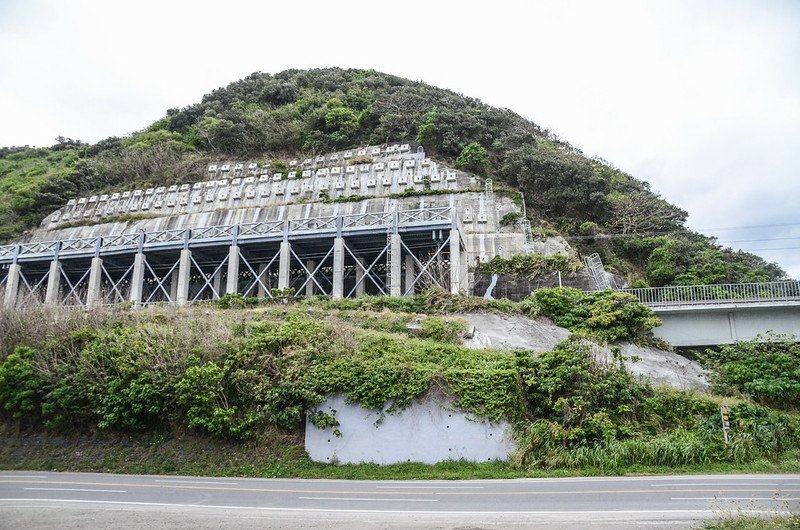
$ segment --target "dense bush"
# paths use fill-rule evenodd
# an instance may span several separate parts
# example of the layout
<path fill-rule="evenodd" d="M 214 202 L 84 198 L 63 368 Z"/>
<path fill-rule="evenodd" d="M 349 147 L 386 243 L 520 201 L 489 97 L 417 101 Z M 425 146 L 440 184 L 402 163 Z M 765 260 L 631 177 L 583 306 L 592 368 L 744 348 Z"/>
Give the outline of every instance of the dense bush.
<path fill-rule="evenodd" d="M 734 392 L 748 395 L 758 402 L 777 408 L 790 409 L 800 409 L 800 346 L 792 338 L 769 336 L 766 341 L 742 341 L 732 345 L 720 346 L 717 350 L 710 349 L 700 354 L 701 360 L 713 370 L 713 380 L 716 391 L 724 393 Z"/>
<path fill-rule="evenodd" d="M 533 298 L 543 314 L 553 319 L 555 324 L 576 331 L 589 333 L 597 338 L 611 342 L 622 340 L 644 340 L 651 330 L 661 323 L 651 310 L 639 302 L 633 295 L 611 290 L 586 293 L 574 288 L 543 288 L 534 292 Z"/>

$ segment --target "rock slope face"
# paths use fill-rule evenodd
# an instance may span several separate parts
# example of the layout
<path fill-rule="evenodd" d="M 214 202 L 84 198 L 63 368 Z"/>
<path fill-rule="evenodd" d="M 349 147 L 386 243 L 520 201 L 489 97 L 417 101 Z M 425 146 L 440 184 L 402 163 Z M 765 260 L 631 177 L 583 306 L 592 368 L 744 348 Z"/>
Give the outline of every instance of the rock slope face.
<path fill-rule="evenodd" d="M 477 349 L 486 348 L 502 350 L 527 350 L 537 353 L 553 349 L 556 345 L 570 336 L 570 330 L 556 326 L 546 319 L 532 319 L 519 315 L 510 315 L 475 313 L 457 315 L 475 327 L 471 337 L 463 342 L 466 347 Z M 627 343 L 618 344 L 626 366 L 631 373 L 647 378 L 655 385 L 667 385 L 680 389 L 693 389 L 707 392 L 709 385 L 706 373 L 699 364 L 673 352 Z M 610 361 L 612 357 L 611 347 L 607 346 L 597 346 L 593 352 L 601 361 Z"/>

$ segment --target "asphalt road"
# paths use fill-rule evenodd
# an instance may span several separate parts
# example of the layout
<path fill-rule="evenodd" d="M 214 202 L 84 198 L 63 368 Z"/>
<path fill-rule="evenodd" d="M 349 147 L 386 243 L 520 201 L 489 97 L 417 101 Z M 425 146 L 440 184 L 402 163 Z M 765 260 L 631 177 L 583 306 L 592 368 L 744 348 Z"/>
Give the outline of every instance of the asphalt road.
<path fill-rule="evenodd" d="M 730 475 L 444 481 L 362 481 L 261 479 L 33 472 L 0 472 L 0 528 L 167 528 L 186 527 L 287 528 L 374 527 L 397 528 L 469 528 L 518 527 L 575 528 L 576 524 L 588 528 L 662 528 L 693 527 L 699 520 L 742 513 L 768 514 L 800 513 L 800 475 Z"/>

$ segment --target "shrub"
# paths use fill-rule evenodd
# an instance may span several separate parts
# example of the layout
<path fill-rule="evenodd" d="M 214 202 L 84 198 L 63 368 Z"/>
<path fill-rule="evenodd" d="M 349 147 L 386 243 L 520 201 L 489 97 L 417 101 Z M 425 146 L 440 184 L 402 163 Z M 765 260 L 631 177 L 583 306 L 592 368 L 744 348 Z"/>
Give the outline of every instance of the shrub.
<path fill-rule="evenodd" d="M 489 164 L 488 154 L 485 148 L 476 142 L 472 142 L 464 147 L 456 160 L 456 167 L 468 171 L 481 175 L 485 175 Z"/>
<path fill-rule="evenodd" d="M 45 381 L 37 374 L 32 365 L 35 352 L 31 347 L 18 346 L 0 365 L 0 403 L 2 410 L 10 414 L 13 419 L 21 419 L 25 416 L 38 417 L 40 405 L 45 387 Z"/>
<path fill-rule="evenodd" d="M 576 331 L 588 333 L 602 340 L 611 342 L 621 340 L 643 340 L 654 327 L 660 325 L 660 321 L 651 310 L 639 302 L 637 298 L 630 294 L 610 290 L 585 293 L 573 288 L 543 288 L 535 291 L 533 297 L 543 314 L 553 319 L 555 324 Z"/>
<path fill-rule="evenodd" d="M 758 402 L 777 408 L 790 409 L 800 408 L 800 346 L 791 339 L 777 336 L 767 336 L 767 340 L 741 341 L 732 345 L 721 346 L 716 350 L 707 350 L 699 355 L 703 363 L 714 370 L 712 378 L 716 391 L 724 393 L 737 392 L 750 396 Z"/>

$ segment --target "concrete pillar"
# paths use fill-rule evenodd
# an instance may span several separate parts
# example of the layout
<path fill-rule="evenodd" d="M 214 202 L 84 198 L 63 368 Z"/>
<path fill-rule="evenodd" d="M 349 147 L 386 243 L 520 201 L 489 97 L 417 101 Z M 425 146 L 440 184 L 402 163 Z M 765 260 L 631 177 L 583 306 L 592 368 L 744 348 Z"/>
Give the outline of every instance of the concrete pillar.
<path fill-rule="evenodd" d="M 50 305 L 55 305 L 59 303 L 61 280 L 62 273 L 61 272 L 61 263 L 57 259 L 51 262 L 49 271 L 47 287 L 45 298 L 45 304 Z"/>
<path fill-rule="evenodd" d="M 229 293 L 238 293 L 239 284 L 240 250 L 239 245 L 234 245 L 229 248 L 228 267 L 227 273 L 226 292 Z"/>
<path fill-rule="evenodd" d="M 89 273 L 88 285 L 86 299 L 86 306 L 90 308 L 99 304 L 102 300 L 101 292 L 102 276 L 102 272 L 103 262 L 101 257 L 94 257 L 92 260 Z"/>
<path fill-rule="evenodd" d="M 403 291 L 404 293 L 408 291 L 410 296 L 414 294 L 414 289 L 411 287 L 414 281 L 415 276 L 415 272 L 414 267 L 415 265 L 413 256 L 410 254 L 405 255 L 405 282 Z M 411 288 L 410 292 L 409 288 Z"/>
<path fill-rule="evenodd" d="M 452 229 L 450 233 L 450 270 L 451 292 L 453 294 L 459 294 L 461 291 L 461 266 L 462 262 L 461 257 L 460 240 L 460 236 L 457 229 Z"/>
<path fill-rule="evenodd" d="M 391 257 L 389 274 L 390 292 L 390 296 L 402 296 L 401 275 L 401 238 L 399 234 L 396 233 L 391 235 L 390 242 L 390 247 Z"/>
<path fill-rule="evenodd" d="M 316 284 L 314 282 L 312 275 L 317 265 L 315 261 L 311 260 L 306 262 L 306 267 L 309 272 L 307 279 L 308 280 L 305 287 L 305 296 L 309 297 L 314 296 Z"/>
<path fill-rule="evenodd" d="M 212 283 L 213 289 L 216 294 L 212 293 L 212 298 L 216 299 L 225 293 L 221 290 L 222 286 L 222 271 L 220 268 L 214 275 L 212 279 Z"/>
<path fill-rule="evenodd" d="M 5 285 L 4 304 L 5 307 L 10 308 L 16 304 L 21 272 L 20 264 L 12 263 L 9 267 L 8 274 Z"/>
<path fill-rule="evenodd" d="M 176 302 L 178 290 L 178 285 L 179 271 L 176 269 L 174 269 L 171 275 L 170 282 L 170 299 L 172 304 L 175 304 Z"/>
<path fill-rule="evenodd" d="M 264 286 L 269 286 L 269 277 L 268 273 L 265 273 L 267 266 L 266 262 L 259 265 L 258 271 L 258 275 L 259 283 L 257 283 L 257 295 L 260 299 L 266 297 L 267 292 Z"/>
<path fill-rule="evenodd" d="M 333 299 L 339 299 L 343 298 L 344 282 L 344 241 L 342 237 L 337 237 L 334 239 L 333 260 L 333 286 L 332 295 Z"/>
<path fill-rule="evenodd" d="M 134 260 L 134 264 L 130 281 L 130 301 L 135 303 L 137 305 L 141 304 L 143 295 L 143 285 L 145 266 L 145 256 L 141 253 L 136 253 Z"/>
<path fill-rule="evenodd" d="M 184 305 L 188 302 L 191 273 L 191 258 L 192 254 L 189 249 L 183 249 L 180 254 L 179 262 L 176 304 L 180 306 Z"/>
<path fill-rule="evenodd" d="M 365 293 L 365 286 L 367 279 L 363 276 L 365 276 L 364 272 L 367 266 L 366 261 L 363 257 L 357 257 L 357 264 L 355 273 L 356 283 L 355 296 L 363 296 Z"/>
<path fill-rule="evenodd" d="M 290 271 L 291 258 L 290 243 L 287 241 L 283 241 L 280 247 L 279 264 L 278 287 L 280 289 L 285 289 L 289 287 Z"/>

